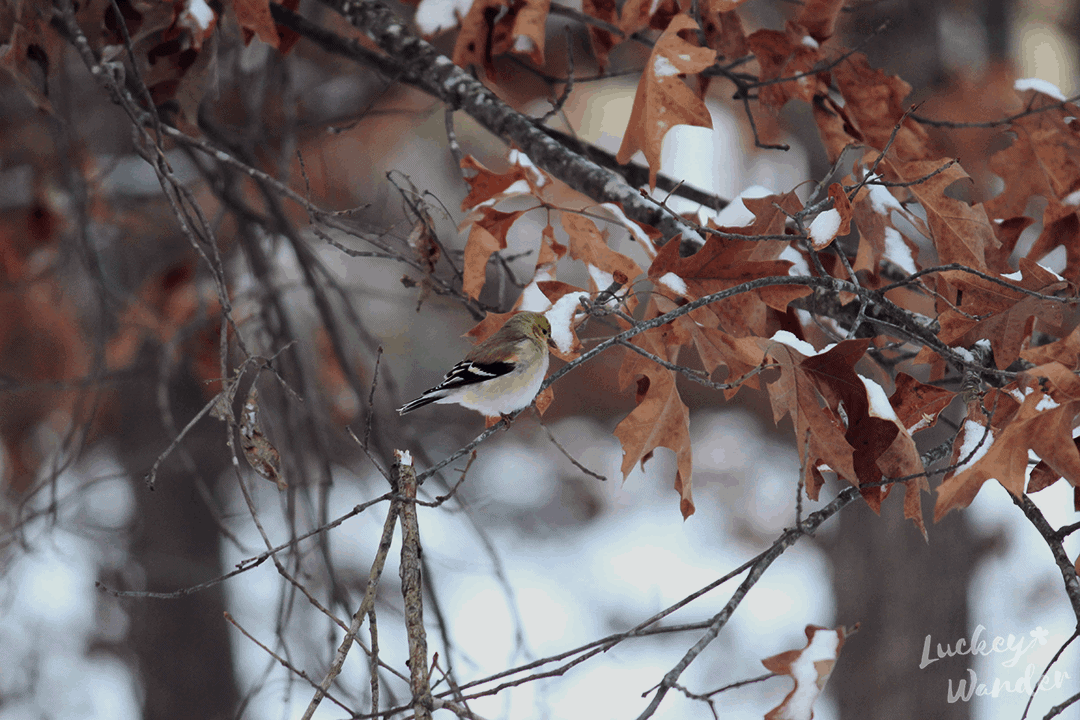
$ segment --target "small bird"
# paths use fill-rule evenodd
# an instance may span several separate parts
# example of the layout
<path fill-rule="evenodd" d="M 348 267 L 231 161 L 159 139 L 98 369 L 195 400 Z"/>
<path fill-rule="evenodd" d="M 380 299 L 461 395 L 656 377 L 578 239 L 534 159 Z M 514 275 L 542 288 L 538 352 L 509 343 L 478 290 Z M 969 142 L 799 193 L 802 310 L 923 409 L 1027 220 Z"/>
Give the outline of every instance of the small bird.
<path fill-rule="evenodd" d="M 488 417 L 505 416 L 530 404 L 537 394 L 546 374 L 549 364 L 548 348 L 551 343 L 551 324 L 544 314 L 532 312 L 519 312 L 508 319 L 501 328 L 474 348 L 466 357 L 451 368 L 440 384 L 426 391 L 418 398 L 397 409 L 402 415 L 430 403 L 455 404 L 477 411 Z"/>

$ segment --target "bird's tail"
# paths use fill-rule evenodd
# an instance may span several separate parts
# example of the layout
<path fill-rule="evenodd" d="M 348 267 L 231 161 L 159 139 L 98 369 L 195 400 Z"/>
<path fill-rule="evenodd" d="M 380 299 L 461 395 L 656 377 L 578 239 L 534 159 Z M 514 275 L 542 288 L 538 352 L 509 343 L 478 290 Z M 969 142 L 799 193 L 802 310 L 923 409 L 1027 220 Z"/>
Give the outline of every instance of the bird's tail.
<path fill-rule="evenodd" d="M 444 396 L 437 394 L 425 394 L 420 397 L 410 402 L 398 409 L 399 415 L 403 415 L 416 409 L 440 400 Z"/>

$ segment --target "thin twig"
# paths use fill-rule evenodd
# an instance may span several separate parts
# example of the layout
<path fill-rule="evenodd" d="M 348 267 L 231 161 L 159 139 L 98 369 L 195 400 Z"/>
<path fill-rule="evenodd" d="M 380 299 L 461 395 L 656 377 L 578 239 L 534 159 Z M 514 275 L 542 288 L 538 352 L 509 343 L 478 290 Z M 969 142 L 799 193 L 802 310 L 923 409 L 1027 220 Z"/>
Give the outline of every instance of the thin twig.
<path fill-rule="evenodd" d="M 376 556 L 372 564 L 364 597 L 358 609 L 353 615 L 349 628 L 339 646 L 332 664 L 323 680 L 319 683 L 315 693 L 301 720 L 310 720 L 318 706 L 336 677 L 340 673 L 354 638 L 361 628 L 364 619 L 373 607 L 377 588 L 392 541 L 393 532 L 401 507 L 401 502 L 392 502 L 388 510 Z"/>
<path fill-rule="evenodd" d="M 546 424 L 541 420 L 541 424 L 547 434 L 549 439 L 572 464 L 582 472 L 592 477 L 602 481 L 606 481 L 607 477 L 590 470 L 578 461 L 560 444 Z"/>

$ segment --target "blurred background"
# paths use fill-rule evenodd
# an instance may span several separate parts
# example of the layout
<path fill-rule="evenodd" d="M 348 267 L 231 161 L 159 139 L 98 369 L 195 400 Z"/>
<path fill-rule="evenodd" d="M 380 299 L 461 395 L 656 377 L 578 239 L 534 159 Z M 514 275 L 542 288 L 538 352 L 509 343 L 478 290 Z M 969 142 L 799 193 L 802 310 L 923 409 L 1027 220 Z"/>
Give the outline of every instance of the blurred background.
<path fill-rule="evenodd" d="M 536 263 L 541 212 L 518 222 L 476 305 L 443 291 L 380 246 L 403 253 L 423 207 L 449 257 L 461 259 L 464 184 L 447 141 L 444 109 L 438 101 L 300 40 L 285 58 L 255 37 L 246 45 L 227 14 L 216 32 L 200 105 L 181 108 L 206 139 L 270 173 L 323 207 L 340 210 L 349 230 L 316 235 L 303 208 L 260 195 L 237 170 L 179 143 L 163 144 L 178 190 L 170 198 L 214 230 L 226 275 L 216 279 L 182 230 L 128 118 L 96 84 L 70 45 L 49 46 L 36 86 L 51 112 L 34 103 L 24 67 L 0 74 L 0 427 L 4 490 L 0 513 L 0 718 L 299 718 L 312 688 L 267 652 L 321 680 L 342 633 L 296 589 L 300 583 L 346 623 L 364 592 L 387 506 L 377 504 L 278 554 L 291 583 L 269 559 L 222 582 L 214 581 L 267 549 L 252 512 L 275 547 L 386 493 L 390 448 L 408 448 L 423 468 L 457 449 L 483 430 L 477 414 L 435 405 L 400 420 L 392 410 L 434 384 L 470 344 L 462 336 L 486 309 L 509 310 Z M 483 445 L 451 502 L 418 511 L 424 554 L 429 649 L 460 686 L 622 632 L 698 590 L 765 549 L 794 518 L 798 461 L 787 424 L 775 429 L 766 399 L 745 390 L 728 403 L 721 394 L 680 386 L 691 409 L 696 514 L 684 522 L 673 490 L 674 460 L 665 450 L 624 480 L 614 427 L 633 407 L 632 393 L 619 389 L 614 353 L 563 377 L 542 426 L 530 412 Z M 959 681 L 1012 682 L 1043 666 L 1074 628 L 1057 571 L 1045 546 L 995 483 L 968 509 L 931 526 L 928 545 L 890 499 L 879 518 L 858 501 L 781 557 L 679 683 L 698 695 L 765 674 L 760 659 L 804 645 L 806 624 L 862 626 L 847 643 L 815 718 L 1019 718 L 1029 696 L 1009 689 L 950 703 Z M 1073 2 L 914 2 L 850 2 L 839 28 L 841 42 L 910 83 L 923 116 L 971 121 L 1000 117 L 1000 96 L 1016 78 L 1037 77 L 1075 95 L 1080 4 Z M 728 200 L 753 187 L 781 193 L 822 179 L 829 170 L 807 107 L 754 115 L 763 137 L 791 144 L 789 152 L 756 149 L 745 114 L 722 81 L 713 81 L 708 101 L 714 129 L 678 127 L 665 140 L 663 173 Z M 701 635 L 673 630 L 628 641 L 555 674 L 469 702 L 483 718 L 636 718 L 651 690 Z M 259 380 L 264 428 L 282 454 L 287 492 L 242 468 L 252 505 L 242 495 L 220 420 L 204 415 L 157 469 L 153 490 L 144 479 L 170 443 L 220 389 L 220 281 L 227 283 L 236 328 L 254 353 L 271 356 L 287 387 L 265 372 Z M 647 48 L 628 42 L 614 49 L 606 78 L 578 83 L 552 125 L 614 154 L 620 144 Z M 774 678 L 701 699 L 670 692 L 656 718 L 760 718 L 790 691 L 790 679 Z M 547 76 L 566 77 L 570 53 L 582 78 L 596 75 L 583 25 L 554 13 L 548 19 Z M 393 669 L 406 667 L 395 545 L 378 595 L 380 658 Z M 520 111 L 537 117 L 551 108 L 552 87 L 523 61 L 496 59 L 501 96 Z M 1012 655 L 958 656 L 922 663 L 978 631 L 985 640 L 1012 635 L 1032 645 L 1018 663 L 1003 665 Z M 398 5 L 449 55 L 457 4 L 424 0 L 416 8 Z M 505 169 L 507 148 L 459 112 L 454 117 L 457 142 L 490 168 Z M 354 648 L 333 694 L 358 713 L 371 706 L 368 661 Z M 940 139 L 979 181 L 995 137 L 976 130 Z M 784 27 L 796 4 L 753 0 L 738 8 L 746 30 Z M 665 628 L 705 622 L 723 608 L 736 579 L 668 617 Z M 1055 527 L 1072 521 L 1071 492 L 1061 483 L 1033 497 Z M 380 674 L 384 709 L 408 702 L 408 685 L 385 669 Z M 7 0 L 0 35 L 16 45 L 15 19 L 48 9 Z M 303 1 L 297 12 L 349 37 L 356 34 L 324 7 Z M 1035 697 L 1034 717 L 1076 692 L 1073 680 Z M 447 471 L 424 486 L 426 500 L 445 493 L 461 474 Z M 566 257 L 558 278 L 585 287 L 586 271 Z M 610 245 L 633 256 L 635 245 L 612 223 Z M 1080 678 L 1075 649 L 1056 667 Z M 350 716 L 327 699 L 316 717 Z M 371 438 L 367 456 L 346 433 Z M 569 462 L 548 433 L 574 458 L 603 481 Z M 677 197 L 672 206 L 687 213 L 700 207 Z"/>

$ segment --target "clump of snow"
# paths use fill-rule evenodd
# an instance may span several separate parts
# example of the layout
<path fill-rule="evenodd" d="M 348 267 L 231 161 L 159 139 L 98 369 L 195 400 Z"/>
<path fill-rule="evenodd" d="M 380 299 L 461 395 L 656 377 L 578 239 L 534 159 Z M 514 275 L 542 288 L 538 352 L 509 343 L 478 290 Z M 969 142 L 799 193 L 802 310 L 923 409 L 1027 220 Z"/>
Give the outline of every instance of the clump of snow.
<path fill-rule="evenodd" d="M 927 415 L 923 414 L 914 424 L 907 428 L 908 434 L 913 434 L 930 426 L 930 420 Z"/>
<path fill-rule="evenodd" d="M 1041 263 L 1037 263 L 1039 267 L 1054 275 L 1059 281 L 1063 281 L 1065 278 L 1055 271 L 1048 267 L 1047 267 Z"/>
<path fill-rule="evenodd" d="M 755 184 L 745 189 L 728 205 L 715 216 L 716 225 L 731 227 L 741 227 L 754 223 L 755 217 L 752 212 L 748 210 L 743 202 L 743 198 L 759 198 L 774 194 L 772 190 Z"/>
<path fill-rule="evenodd" d="M 458 17 L 466 17 L 472 4 L 472 0 L 422 0 L 417 7 L 414 19 L 422 35 L 429 36 L 442 30 L 454 27 L 458 24 Z"/>
<path fill-rule="evenodd" d="M 675 76 L 679 75 L 680 71 L 668 58 L 659 53 L 653 63 L 653 74 L 659 78 Z"/>
<path fill-rule="evenodd" d="M 573 338 L 571 326 L 574 315 L 580 307 L 579 299 L 588 298 L 589 293 L 583 292 L 567 293 L 557 301 L 545 314 L 551 324 L 552 334 L 552 339 L 560 351 L 566 353 L 570 352 L 573 346 Z"/>
<path fill-rule="evenodd" d="M 1028 387 L 1022 391 L 1017 388 L 1013 388 L 1007 391 L 1009 395 L 1022 404 L 1027 396 L 1033 392 L 1032 388 Z"/>
<path fill-rule="evenodd" d="M 900 425 L 900 421 L 893 408 L 883 388 L 876 382 L 859 374 L 860 379 L 866 388 L 869 405 L 869 413 L 872 417 L 876 417 L 887 420 L 893 421 Z"/>
<path fill-rule="evenodd" d="M 508 153 L 508 158 L 511 163 L 523 168 L 527 170 L 535 185 L 541 187 L 546 184 L 547 179 L 526 154 L 517 149 L 513 149 Z"/>
<path fill-rule="evenodd" d="M 671 272 L 666 273 L 657 280 L 658 283 L 668 288 L 678 295 L 685 296 L 689 293 L 684 280 L 681 277 Z"/>
<path fill-rule="evenodd" d="M 1061 91 L 1055 84 L 1045 80 L 1037 78 L 1017 79 L 1014 84 L 1014 90 L 1021 92 L 1028 90 L 1032 90 L 1048 96 L 1060 101 L 1064 101 L 1067 99 Z"/>
<path fill-rule="evenodd" d="M 551 302 L 548 299 L 538 287 L 538 281 L 550 279 L 541 277 L 539 272 L 535 278 L 523 291 L 521 295 L 521 301 L 518 307 L 520 311 L 543 312 L 551 306 Z"/>
<path fill-rule="evenodd" d="M 599 291 L 603 291 L 612 285 L 614 281 L 613 275 L 592 264 L 587 264 L 587 269 L 591 278 Z"/>
<path fill-rule="evenodd" d="M 974 357 L 970 351 L 965 348 L 961 347 L 954 347 L 953 350 L 956 354 L 961 356 L 964 360 L 970 363 L 974 363 Z"/>
<path fill-rule="evenodd" d="M 1060 405 L 1048 395 L 1044 395 L 1036 405 L 1036 411 L 1040 412 L 1058 407 Z"/>
<path fill-rule="evenodd" d="M 972 420 L 966 420 L 963 429 L 963 440 L 957 457 L 962 461 L 974 452 L 969 459 L 956 468 L 955 474 L 959 474 L 969 467 L 973 465 L 985 455 L 993 444 L 994 438 L 992 431 Z"/>
<path fill-rule="evenodd" d="M 492 207 L 505 199 L 515 196 L 531 194 L 531 188 L 526 180 L 522 179 L 516 181 L 492 197 L 470 208 L 470 211 L 486 207 Z"/>
<path fill-rule="evenodd" d="M 788 272 L 788 276 L 806 276 L 810 275 L 810 270 L 808 264 L 803 256 L 793 245 L 789 244 L 780 254 L 779 259 L 784 261 L 788 261 L 793 263 Z"/>
<path fill-rule="evenodd" d="M 640 225 L 628 218 L 619 206 L 613 203 L 603 203 L 600 206 L 616 217 L 619 222 L 627 229 L 638 243 L 645 251 L 649 258 L 653 258 L 657 255 L 656 250 L 651 240 Z"/>
<path fill-rule="evenodd" d="M 893 263 L 905 271 L 912 274 L 918 271 L 910 249 L 896 229 L 891 227 L 884 227 L 885 249 L 883 258 Z"/>
<path fill-rule="evenodd" d="M 801 720 L 812 718 L 814 702 L 818 698 L 829 675 L 829 671 L 821 672 L 825 668 L 831 668 L 838 655 L 839 639 L 837 632 L 819 628 L 814 634 L 809 644 L 790 664 L 790 676 L 795 680 L 796 686 L 782 704 L 783 717 Z"/>
<path fill-rule="evenodd" d="M 814 245 L 819 248 L 827 245 L 836 235 L 839 229 L 842 219 L 838 210 L 834 209 L 829 209 L 818 214 L 812 222 L 808 230 L 809 236 Z"/>
<path fill-rule="evenodd" d="M 523 34 L 515 37 L 513 48 L 515 52 L 527 54 L 531 54 L 536 48 L 534 41 L 528 36 Z"/>
<path fill-rule="evenodd" d="M 814 356 L 820 353 L 809 343 L 798 338 L 790 332 L 785 330 L 779 330 L 770 339 L 774 341 L 788 346 L 796 350 L 806 356 Z"/>
<path fill-rule="evenodd" d="M 895 210 L 903 212 L 903 207 L 899 202 L 885 186 L 868 184 L 870 199 L 874 212 L 883 215 L 888 216 L 891 210 Z"/>
<path fill-rule="evenodd" d="M 1059 404 L 1048 394 L 1043 394 L 1037 403 L 1035 409 L 1039 412 L 1059 407 Z M 1017 388 L 1008 389 L 1008 394 L 1020 403 L 1024 403 L 1027 397 L 1033 394 L 1036 390 L 1032 387 L 1025 387 L 1022 392 Z"/>
<path fill-rule="evenodd" d="M 186 5 L 183 15 L 185 20 L 190 20 L 199 30 L 204 31 L 208 29 L 214 21 L 215 15 L 213 11 L 207 3 L 203 0 L 190 0 Z"/>
<path fill-rule="evenodd" d="M 541 282 L 555 280 L 554 271 L 557 264 L 553 262 L 551 263 L 546 263 L 540 267 L 537 268 L 533 277 L 532 285 Z"/>

